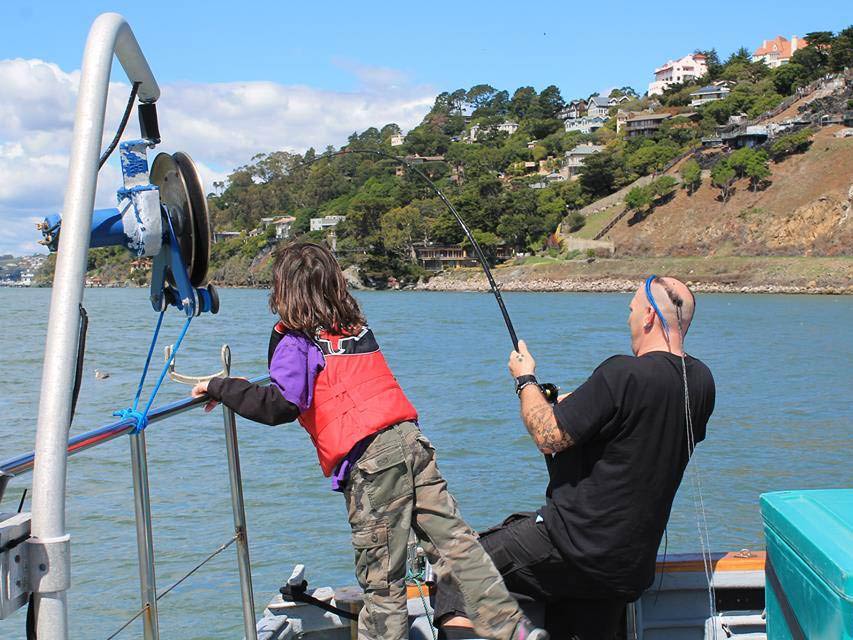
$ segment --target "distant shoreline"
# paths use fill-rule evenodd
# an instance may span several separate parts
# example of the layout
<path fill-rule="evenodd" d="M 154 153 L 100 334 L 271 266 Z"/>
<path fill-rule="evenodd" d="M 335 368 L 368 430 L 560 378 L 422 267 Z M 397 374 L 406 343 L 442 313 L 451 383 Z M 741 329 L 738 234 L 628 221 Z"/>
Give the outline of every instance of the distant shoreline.
<path fill-rule="evenodd" d="M 513 282 L 499 285 L 502 292 L 572 292 L 595 293 L 626 293 L 633 292 L 641 282 L 618 279 L 609 279 L 588 281 L 536 279 L 525 283 Z M 829 286 L 752 285 L 748 286 L 733 284 L 710 282 L 687 282 L 691 289 L 698 293 L 750 294 L 823 295 L 853 295 L 853 287 Z M 451 281 L 437 278 L 425 283 L 419 283 L 413 290 L 420 291 L 447 292 L 488 292 L 490 287 L 484 278 L 482 282 L 462 281 Z"/>

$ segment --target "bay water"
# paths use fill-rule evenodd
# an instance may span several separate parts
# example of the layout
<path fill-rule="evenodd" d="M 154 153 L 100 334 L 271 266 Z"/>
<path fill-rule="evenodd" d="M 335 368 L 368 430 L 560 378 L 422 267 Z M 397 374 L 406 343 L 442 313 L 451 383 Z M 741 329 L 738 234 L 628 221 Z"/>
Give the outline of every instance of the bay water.
<path fill-rule="evenodd" d="M 720 551 L 763 548 L 758 496 L 770 490 L 853 487 L 851 452 L 853 425 L 853 297 L 701 295 L 687 350 L 709 364 L 717 383 L 717 407 L 694 461 L 700 469 L 712 547 Z M 514 511 L 532 511 L 541 505 L 547 479 L 544 462 L 524 430 L 506 363 L 511 346 L 493 297 L 483 293 L 361 292 L 356 294 L 399 381 L 420 412 L 422 428 L 437 448 L 439 464 L 469 523 L 477 529 L 492 526 Z M 355 584 L 345 505 L 321 474 L 312 445 L 299 425 L 268 427 L 237 418 L 257 609 L 259 614 L 296 563 L 305 563 L 312 586 Z M 71 458 L 68 475 L 68 527 L 72 537 L 71 629 L 75 638 L 102 639 L 139 608 L 139 600 L 129 443 L 123 438 Z M 221 411 L 206 415 L 200 409 L 151 426 L 147 435 L 158 586 L 162 590 L 233 535 Z M 537 359 L 539 380 L 555 382 L 566 392 L 581 383 L 599 362 L 615 353 L 631 353 L 627 325 L 629 294 L 505 293 L 516 328 Z M 91 320 L 83 383 L 72 434 L 114 421 L 111 412 L 130 405 L 156 320 L 143 289 L 89 289 L 84 297 Z M 33 449 L 50 289 L 0 289 L 0 460 Z M 266 291 L 225 289 L 220 315 L 195 318 L 177 360 L 177 371 L 197 376 L 218 370 L 221 344 L 232 346 L 234 375 L 264 374 L 271 322 Z M 233 546 L 160 601 L 161 637 L 189 639 L 242 638 L 240 594 Z M 689 483 L 685 482 L 676 500 L 668 530 L 669 552 L 698 552 L 699 540 Z M 162 364 L 162 347 L 176 339 L 183 319 L 172 310 L 164 323 L 150 379 Z M 24 611 L 0 623 L 1 639 L 24 638 Z M 14 511 L 31 474 L 12 481 L 0 511 Z M 186 396 L 189 388 L 167 381 L 158 397 L 157 405 Z M 142 637 L 138 620 L 118 637 Z M 96 380 L 94 369 L 110 375 Z"/>

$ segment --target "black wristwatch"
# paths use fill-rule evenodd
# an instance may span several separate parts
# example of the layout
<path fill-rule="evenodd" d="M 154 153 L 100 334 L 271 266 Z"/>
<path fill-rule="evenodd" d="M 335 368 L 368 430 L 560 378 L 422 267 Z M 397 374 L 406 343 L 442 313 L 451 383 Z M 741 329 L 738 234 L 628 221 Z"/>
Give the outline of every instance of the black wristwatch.
<path fill-rule="evenodd" d="M 525 387 L 532 384 L 539 385 L 535 375 L 527 374 L 515 378 L 515 388 L 516 394 L 520 397 L 521 390 Z"/>

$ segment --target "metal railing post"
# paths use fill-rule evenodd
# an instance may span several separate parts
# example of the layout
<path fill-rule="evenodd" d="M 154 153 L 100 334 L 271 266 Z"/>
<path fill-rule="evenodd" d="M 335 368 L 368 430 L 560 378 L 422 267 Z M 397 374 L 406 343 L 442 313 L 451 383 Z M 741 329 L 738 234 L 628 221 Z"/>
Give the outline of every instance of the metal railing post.
<path fill-rule="evenodd" d="M 223 404 L 223 416 L 228 467 L 232 507 L 235 531 L 237 560 L 240 580 L 245 640 L 257 640 L 257 634 L 250 560 L 241 473 L 240 466 L 235 412 Z M 226 375 L 230 375 L 230 351 L 226 345 L 223 349 Z"/>
<path fill-rule="evenodd" d="M 79 308 L 82 301 L 106 105 L 113 55 L 117 55 L 130 80 L 141 82 L 137 98 L 144 102 L 155 102 L 159 96 L 159 88 L 132 31 L 122 16 L 109 12 L 98 17 L 90 29 L 83 58 L 69 163 L 68 179 L 62 211 L 62 232 L 57 254 L 46 339 L 35 447 L 35 465 L 32 489 L 32 536 L 28 543 L 32 552 L 53 559 L 44 565 L 47 573 L 29 572 L 34 593 L 36 635 L 41 640 L 66 640 L 68 636 L 68 608 L 66 592 L 70 585 L 70 537 L 66 529 L 65 511 L 68 432 L 71 420 L 72 391 L 76 368 Z"/>
<path fill-rule="evenodd" d="M 145 610 L 143 616 L 144 640 L 159 640 L 159 631 L 152 528 L 145 438 L 144 431 L 129 435 L 130 441 L 138 554 L 141 598 L 142 606 Z"/>

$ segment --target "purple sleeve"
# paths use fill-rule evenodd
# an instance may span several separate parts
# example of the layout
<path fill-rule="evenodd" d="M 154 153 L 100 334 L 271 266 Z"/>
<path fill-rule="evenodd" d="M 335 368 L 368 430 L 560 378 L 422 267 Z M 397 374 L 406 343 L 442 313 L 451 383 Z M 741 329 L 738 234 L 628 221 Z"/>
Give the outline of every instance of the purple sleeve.
<path fill-rule="evenodd" d="M 322 354 L 319 349 L 313 342 L 303 335 L 294 333 L 287 333 L 281 340 L 274 351 L 270 364 L 270 375 L 272 383 L 279 389 L 286 400 L 296 405 L 301 411 L 305 411 L 311 406 L 313 399 L 313 392 L 317 374 L 324 368 L 325 364 Z"/>

